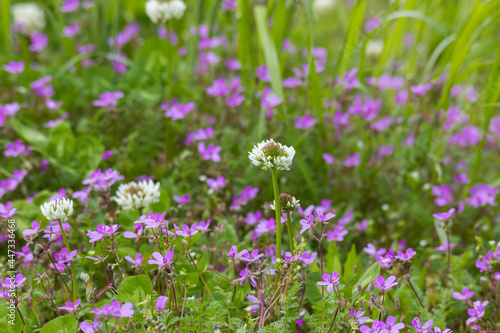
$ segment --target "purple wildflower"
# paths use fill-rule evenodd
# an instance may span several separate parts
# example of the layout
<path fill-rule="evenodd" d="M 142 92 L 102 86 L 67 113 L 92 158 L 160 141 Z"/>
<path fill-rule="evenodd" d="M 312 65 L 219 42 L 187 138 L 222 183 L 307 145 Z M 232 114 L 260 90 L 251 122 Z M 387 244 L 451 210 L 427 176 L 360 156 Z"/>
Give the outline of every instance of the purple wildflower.
<path fill-rule="evenodd" d="M 328 292 L 332 292 L 334 288 L 338 285 L 340 278 L 337 271 L 334 271 L 331 275 L 325 272 L 322 276 L 323 281 L 318 281 L 317 284 L 322 286 L 326 285 L 327 286 L 327 290 Z"/>
<path fill-rule="evenodd" d="M 465 300 L 463 301 L 470 299 L 474 294 L 475 296 L 475 292 L 471 291 L 470 292 L 468 288 L 463 288 L 461 293 L 457 292 L 453 292 L 452 295 L 452 297 L 458 300 Z"/>
<path fill-rule="evenodd" d="M 158 252 L 154 252 L 152 255 L 154 259 L 149 259 L 148 263 L 153 265 L 157 265 L 160 267 L 164 267 L 168 266 L 172 263 L 173 257 L 173 252 L 171 251 L 167 251 L 164 257 L 162 254 Z"/>
<path fill-rule="evenodd" d="M 68 302 L 64 305 L 66 306 L 59 307 L 60 310 L 64 310 L 70 313 L 75 312 L 77 311 L 81 301 L 80 299 L 77 299 L 74 303 L 70 302 Z"/>
<path fill-rule="evenodd" d="M 95 242 L 104 238 L 108 237 L 112 237 L 116 235 L 117 234 L 116 232 L 118 228 L 122 225 L 118 225 L 108 226 L 98 225 L 96 231 L 87 230 L 87 234 L 90 239 L 89 242 Z"/>
<path fill-rule="evenodd" d="M 373 283 L 380 291 L 385 292 L 389 290 L 391 288 L 399 284 L 397 283 L 399 282 L 395 282 L 396 278 L 395 276 L 390 276 L 386 279 L 382 276 L 378 276 L 376 280 Z"/>

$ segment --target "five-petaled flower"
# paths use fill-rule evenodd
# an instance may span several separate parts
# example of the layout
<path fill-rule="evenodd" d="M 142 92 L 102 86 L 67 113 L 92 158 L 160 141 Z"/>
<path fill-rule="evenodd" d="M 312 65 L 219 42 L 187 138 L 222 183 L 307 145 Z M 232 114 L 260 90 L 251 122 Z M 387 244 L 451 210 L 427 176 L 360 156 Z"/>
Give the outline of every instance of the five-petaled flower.
<path fill-rule="evenodd" d="M 387 291 L 394 286 L 398 285 L 398 282 L 395 282 L 396 278 L 395 276 L 390 276 L 386 279 L 382 276 L 378 276 L 376 280 L 373 283 L 380 291 L 385 292 Z"/>
<path fill-rule="evenodd" d="M 154 259 L 149 259 L 148 263 L 153 265 L 157 265 L 160 267 L 164 267 L 168 266 L 172 263 L 173 257 L 173 252 L 171 251 L 167 251 L 164 257 L 162 254 L 158 252 L 154 252 L 152 255 Z"/>
<path fill-rule="evenodd" d="M 326 285 L 327 286 L 327 290 L 328 292 L 332 292 L 333 290 L 339 283 L 340 278 L 338 274 L 338 271 L 334 271 L 331 275 L 325 272 L 322 276 L 323 281 L 318 281 L 317 284 L 322 286 Z"/>

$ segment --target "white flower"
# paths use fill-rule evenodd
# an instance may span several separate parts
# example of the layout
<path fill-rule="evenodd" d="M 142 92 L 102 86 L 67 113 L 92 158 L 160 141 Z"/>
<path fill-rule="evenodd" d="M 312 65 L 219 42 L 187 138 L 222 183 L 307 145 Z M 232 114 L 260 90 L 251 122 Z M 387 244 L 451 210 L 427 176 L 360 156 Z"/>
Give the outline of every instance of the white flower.
<path fill-rule="evenodd" d="M 281 193 L 279 197 L 280 204 L 280 208 L 282 212 L 290 212 L 296 210 L 300 203 L 300 201 L 296 199 L 296 198 L 288 194 L 284 193 Z M 272 210 L 276 210 L 275 207 L 275 200 L 273 200 L 273 202 L 270 206 Z"/>
<path fill-rule="evenodd" d="M 383 50 L 384 46 L 384 42 L 381 40 L 377 39 L 373 39 L 368 42 L 366 46 L 366 50 L 365 51 L 367 56 L 372 57 L 378 57 L 381 53 Z"/>
<path fill-rule="evenodd" d="M 313 10 L 316 15 L 321 15 L 330 10 L 334 8 L 336 4 L 336 0 L 315 0 L 313 3 Z"/>
<path fill-rule="evenodd" d="M 145 9 L 146 13 L 154 23 L 162 22 L 163 23 L 172 18 L 180 19 L 183 15 L 186 9 L 186 4 L 181 0 L 170 0 L 166 1 L 158 0 L 149 0 L 146 2 Z"/>
<path fill-rule="evenodd" d="M 264 141 L 253 147 L 252 151 L 249 153 L 249 157 L 253 164 L 257 166 L 262 166 L 262 170 L 266 170 L 270 168 L 275 168 L 279 170 L 290 170 L 290 166 L 293 160 L 294 154 L 295 156 L 295 151 L 293 147 L 288 147 L 276 142 L 272 139 Z"/>
<path fill-rule="evenodd" d="M 36 31 L 40 31 L 44 29 L 46 25 L 46 21 L 45 17 L 44 12 L 36 3 L 30 2 L 25 3 L 20 3 L 14 4 L 11 8 L 14 26 L 22 32 L 29 35 Z"/>
<path fill-rule="evenodd" d="M 73 212 L 73 201 L 69 199 L 63 198 L 62 199 L 54 200 L 45 203 L 40 207 L 43 215 L 48 219 L 46 220 L 53 221 L 66 222 Z"/>
<path fill-rule="evenodd" d="M 155 183 L 151 180 L 145 180 L 138 182 L 131 182 L 126 184 L 122 184 L 119 186 L 115 197 L 111 198 L 115 201 L 126 211 L 143 208 L 148 206 L 159 201 L 160 196 L 159 183 Z"/>

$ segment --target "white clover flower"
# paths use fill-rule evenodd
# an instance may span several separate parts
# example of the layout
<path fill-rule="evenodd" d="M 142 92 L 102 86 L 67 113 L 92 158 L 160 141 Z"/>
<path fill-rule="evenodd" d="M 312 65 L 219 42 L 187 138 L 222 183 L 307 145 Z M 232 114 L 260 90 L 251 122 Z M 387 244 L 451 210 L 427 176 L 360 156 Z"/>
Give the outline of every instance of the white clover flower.
<path fill-rule="evenodd" d="M 379 56 L 382 52 L 384 47 L 384 43 L 382 40 L 378 39 L 373 39 L 368 42 L 366 46 L 365 52 L 367 56 L 374 58 Z"/>
<path fill-rule="evenodd" d="M 300 203 L 300 201 L 296 199 L 296 198 L 288 194 L 284 193 L 281 193 L 279 197 L 280 204 L 280 208 L 282 212 L 290 212 L 296 210 Z M 272 210 L 276 210 L 275 207 L 275 200 L 273 200 L 273 202 L 270 206 Z"/>
<path fill-rule="evenodd" d="M 131 182 L 126 184 L 122 184 L 119 186 L 115 196 L 112 198 L 123 209 L 127 211 L 135 209 L 138 209 L 149 206 L 151 204 L 158 202 L 160 197 L 159 183 L 155 183 L 151 180 L 145 180 L 138 182 Z"/>
<path fill-rule="evenodd" d="M 313 10 L 315 14 L 316 15 L 321 15 L 335 7 L 337 1 L 335 0 L 314 0 L 313 5 Z"/>
<path fill-rule="evenodd" d="M 186 4 L 181 0 L 149 0 L 146 2 L 145 9 L 146 13 L 154 23 L 160 22 L 164 23 L 172 18 L 180 19 L 183 15 L 186 9 Z"/>
<path fill-rule="evenodd" d="M 73 213 L 73 201 L 69 199 L 63 198 L 62 199 L 54 200 L 45 203 L 40 207 L 43 215 L 48 219 L 46 220 L 53 221 L 66 222 Z"/>
<path fill-rule="evenodd" d="M 272 139 L 264 141 L 253 147 L 252 151 L 249 153 L 249 157 L 253 164 L 257 166 L 262 166 L 262 170 L 266 170 L 271 168 L 275 168 L 279 170 L 290 170 L 290 166 L 293 160 L 294 154 L 295 156 L 295 151 L 293 147 L 288 147 L 276 142 Z"/>
<path fill-rule="evenodd" d="M 36 3 L 32 2 L 25 3 L 20 3 L 14 4 L 11 8 L 12 15 L 15 28 L 28 35 L 30 35 L 36 31 L 42 31 L 46 25 L 46 21 L 45 17 L 44 12 Z"/>

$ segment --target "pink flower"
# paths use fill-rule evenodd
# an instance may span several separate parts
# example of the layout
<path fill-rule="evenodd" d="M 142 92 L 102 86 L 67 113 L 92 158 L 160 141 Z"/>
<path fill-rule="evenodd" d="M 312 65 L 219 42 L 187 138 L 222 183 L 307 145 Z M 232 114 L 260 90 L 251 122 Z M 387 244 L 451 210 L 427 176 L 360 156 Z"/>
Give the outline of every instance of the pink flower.
<path fill-rule="evenodd" d="M 92 313 L 103 316 L 107 316 L 108 315 L 116 318 L 131 317 L 134 315 L 133 304 L 129 302 L 122 305 L 117 301 L 115 299 L 110 306 L 109 304 L 104 305 L 102 309 L 98 309 L 96 308 L 91 311 Z"/>
<path fill-rule="evenodd" d="M 468 309 L 467 314 L 472 317 L 468 319 L 467 318 L 466 324 L 469 325 L 474 322 L 478 320 L 484 316 L 484 308 L 488 305 L 489 301 L 480 302 L 482 301 L 477 301 L 473 303 L 473 307 L 472 309 Z"/>
<path fill-rule="evenodd" d="M 338 285 L 340 277 L 338 276 L 338 272 L 334 271 L 331 275 L 325 272 L 322 276 L 323 281 L 318 281 L 317 284 L 322 286 L 325 285 L 327 286 L 327 290 L 328 292 L 332 292 L 334 288 Z"/>
<path fill-rule="evenodd" d="M 317 122 L 316 120 L 310 117 L 310 115 L 305 115 L 302 117 L 297 117 L 294 119 L 296 128 L 304 130 L 306 130 L 315 125 Z"/>
<path fill-rule="evenodd" d="M 165 311 L 163 310 L 165 309 L 168 299 L 168 297 L 166 296 L 159 296 L 156 301 L 155 309 L 159 312 Z"/>
<path fill-rule="evenodd" d="M 326 164 L 333 164 L 335 162 L 335 158 L 331 155 L 327 153 L 324 153 L 322 156 L 325 161 Z"/>
<path fill-rule="evenodd" d="M 95 242 L 104 238 L 108 237 L 112 237 L 116 235 L 117 233 L 116 234 L 117 229 L 121 227 L 121 225 L 117 225 L 109 226 L 98 225 L 96 231 L 87 230 L 87 234 L 90 239 L 89 242 Z"/>
<path fill-rule="evenodd" d="M 453 292 L 452 294 L 453 298 L 457 299 L 458 300 L 466 300 L 470 299 L 474 294 L 475 296 L 475 292 L 469 291 L 469 289 L 467 288 L 463 288 L 462 291 L 462 293 L 457 292 Z"/>
<path fill-rule="evenodd" d="M 223 187 L 224 187 L 227 182 L 227 180 L 222 176 L 218 176 L 216 179 L 208 178 L 206 180 L 207 185 L 212 189 L 215 190 L 219 189 Z"/>
<path fill-rule="evenodd" d="M 141 253 L 137 253 L 135 259 L 134 259 L 130 256 L 125 256 L 127 257 L 123 258 L 131 263 L 132 263 L 133 267 L 138 267 L 143 266 L 142 261 L 143 261 L 143 257 Z"/>
<path fill-rule="evenodd" d="M 252 305 L 251 305 L 246 309 L 249 309 L 251 313 L 258 311 L 260 307 L 260 303 L 259 299 L 254 296 L 250 295 L 247 296 L 247 297 L 250 302 L 254 304 Z"/>
<path fill-rule="evenodd" d="M 176 234 L 180 236 L 187 237 L 191 237 L 196 234 L 198 233 L 197 226 L 197 225 L 195 222 L 190 228 L 187 224 L 183 224 L 181 229 L 174 225 L 175 231 Z"/>
<path fill-rule="evenodd" d="M 387 280 L 382 276 L 378 276 L 377 279 L 373 283 L 380 291 L 385 292 L 389 290 L 391 288 L 399 284 L 397 283 L 399 282 L 395 282 L 396 278 L 395 276 L 391 276 L 387 278 Z"/>
<path fill-rule="evenodd" d="M 446 221 L 447 220 L 452 216 L 455 211 L 455 208 L 451 208 L 448 212 L 440 213 L 433 214 L 433 217 L 442 221 Z"/>
<path fill-rule="evenodd" d="M 160 267 L 165 267 L 171 264 L 173 259 L 173 252 L 171 251 L 167 251 L 164 257 L 158 252 L 154 252 L 152 255 L 154 259 L 149 259 L 148 263 L 153 265 L 157 265 Z"/>
<path fill-rule="evenodd" d="M 93 323 L 94 324 L 91 324 L 86 321 L 85 321 L 80 324 L 80 328 L 83 332 L 84 333 L 98 333 L 103 326 L 104 325 L 99 323 L 99 318 L 97 317 L 95 317 Z"/>
<path fill-rule="evenodd" d="M 116 108 L 117 102 L 117 100 L 123 98 L 125 94 L 121 91 L 106 91 L 99 96 L 101 97 L 97 100 L 94 100 L 92 103 L 94 106 L 103 107 L 110 109 L 112 109 Z"/>
<path fill-rule="evenodd" d="M 76 303 L 68 302 L 67 302 L 65 306 L 59 307 L 60 310 L 64 310 L 70 312 L 68 313 L 76 312 L 78 309 L 79 305 L 81 301 L 82 300 L 78 299 L 74 302 Z"/>
<path fill-rule="evenodd" d="M 24 62 L 22 61 L 17 61 L 19 62 L 14 61 L 10 61 L 9 63 L 3 66 L 3 69 L 8 72 L 12 74 L 18 74 L 23 72 L 24 70 Z"/>
<path fill-rule="evenodd" d="M 344 166 L 347 167 L 352 167 L 357 166 L 361 163 L 360 158 L 360 154 L 358 153 L 354 153 L 353 155 L 349 156 L 347 156 L 344 162 Z"/>
<path fill-rule="evenodd" d="M 448 248 L 450 248 L 450 249 L 456 246 L 454 243 L 450 243 L 449 247 L 448 245 L 448 242 L 445 240 L 442 245 L 439 246 L 434 249 L 441 252 L 448 251 Z"/>
<path fill-rule="evenodd" d="M 211 144 L 207 145 L 206 146 L 204 142 L 199 142 L 198 145 L 198 150 L 204 160 L 211 160 L 217 163 L 221 161 L 221 158 L 219 154 L 221 150 L 221 146 L 215 146 Z"/>
<path fill-rule="evenodd" d="M 326 233 L 328 242 L 335 241 L 342 241 L 344 240 L 344 236 L 348 234 L 348 231 L 344 229 L 341 227 L 335 227 L 333 232 L 331 231 L 327 231 Z"/>
<path fill-rule="evenodd" d="M 191 198 L 189 194 L 186 194 L 181 197 L 177 196 L 173 196 L 174 201 L 175 201 L 179 204 L 184 205 L 189 204 L 191 202 Z"/>
<path fill-rule="evenodd" d="M 400 260 L 404 262 L 409 261 L 411 261 L 412 257 L 417 253 L 412 248 L 408 248 L 404 254 L 402 251 L 398 251 L 396 256 L 395 257 Z"/>
<path fill-rule="evenodd" d="M 312 214 L 310 215 L 309 215 L 308 219 L 301 219 L 300 222 L 301 226 L 302 224 L 302 230 L 301 228 L 300 234 L 301 234 L 307 230 L 312 228 L 315 226 L 314 219 L 314 215 Z"/>

